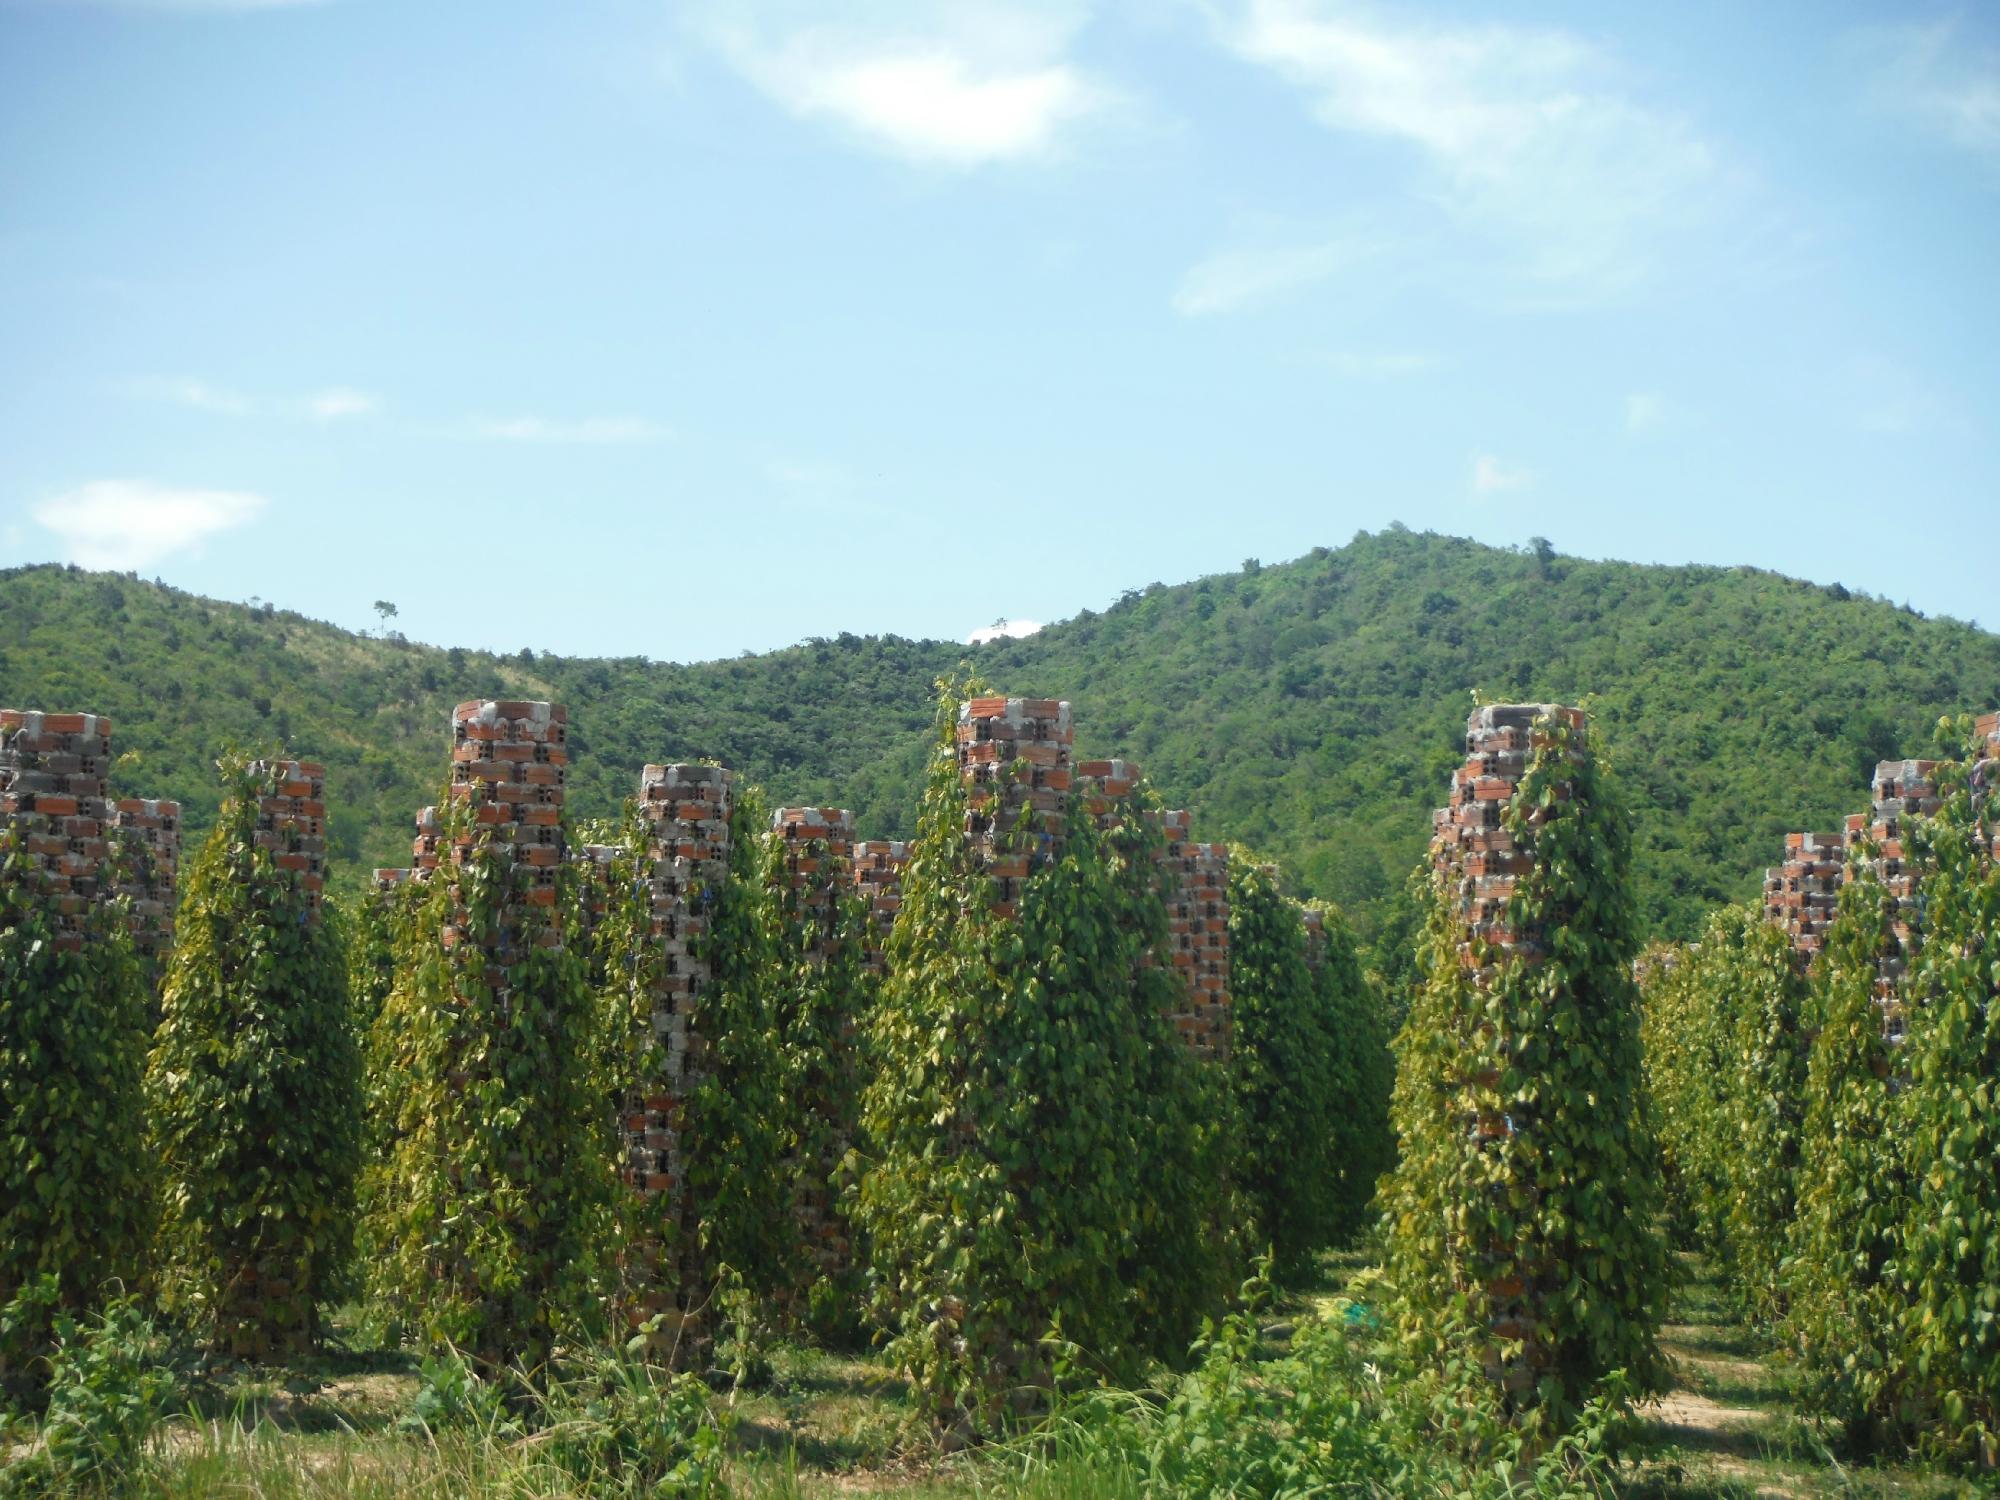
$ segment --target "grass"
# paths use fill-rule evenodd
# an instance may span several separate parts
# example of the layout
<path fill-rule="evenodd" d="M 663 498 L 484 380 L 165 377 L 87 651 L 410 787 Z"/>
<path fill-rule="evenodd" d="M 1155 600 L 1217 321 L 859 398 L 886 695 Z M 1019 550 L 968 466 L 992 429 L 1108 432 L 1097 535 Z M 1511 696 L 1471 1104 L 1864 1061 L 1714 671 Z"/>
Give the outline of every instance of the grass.
<path fill-rule="evenodd" d="M 372 1500 L 376 1497 L 562 1497 L 582 1494 L 575 1477 L 547 1459 L 535 1440 L 471 1432 L 413 1433 L 401 1426 L 420 1384 L 415 1360 L 401 1352 L 336 1347 L 322 1356 L 277 1367 L 219 1366 L 203 1370 L 185 1389 L 185 1409 L 154 1439 L 135 1487 L 139 1495 L 242 1500 Z M 972 1453 L 945 1452 L 893 1372 L 871 1355 L 783 1345 L 771 1351 L 769 1378 L 757 1388 L 714 1395 L 730 1426 L 725 1478 L 733 1493 L 753 1499 L 885 1494 L 908 1500 L 954 1497 L 1137 1497 L 1141 1481 L 1116 1458 L 1062 1430 Z M 1655 1500 L 1709 1500 L 1753 1496 L 1940 1496 L 1963 1493 L 1951 1480 L 1913 1468 L 1847 1463 L 1796 1413 L 1766 1340 L 1736 1319 L 1712 1270 L 1690 1260 L 1662 1336 L 1678 1385 L 1664 1401 L 1642 1410 L 1620 1474 L 1619 1493 Z M 1337 1296 L 1366 1265 L 1362 1256 L 1324 1257 L 1316 1281 L 1291 1293 L 1272 1313 L 1264 1337 L 1277 1348 L 1296 1320 Z"/>

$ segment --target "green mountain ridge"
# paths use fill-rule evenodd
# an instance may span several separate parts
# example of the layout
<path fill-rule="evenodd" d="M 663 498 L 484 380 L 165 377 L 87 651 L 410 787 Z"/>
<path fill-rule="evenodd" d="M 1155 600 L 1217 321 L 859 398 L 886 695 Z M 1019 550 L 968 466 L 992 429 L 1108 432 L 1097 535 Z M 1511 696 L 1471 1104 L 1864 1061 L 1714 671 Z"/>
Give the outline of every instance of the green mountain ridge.
<path fill-rule="evenodd" d="M 863 836 L 895 836 L 911 828 L 936 678 L 969 661 L 997 691 L 1073 700 L 1079 756 L 1122 755 L 1140 762 L 1168 802 L 1194 810 L 1197 837 L 1241 840 L 1282 863 L 1298 891 L 1339 901 L 1370 931 L 1384 919 L 1423 848 L 1477 692 L 1490 699 L 1587 701 L 1603 730 L 1634 811 L 1642 907 L 1657 932 L 1689 937 L 1710 905 L 1751 895 L 1786 830 L 1829 829 L 1863 806 L 1876 759 L 1925 753 L 1938 715 L 2000 706 L 2000 637 L 1971 625 L 1758 570 L 1594 562 L 1397 529 L 1278 564 L 1138 590 L 1025 638 L 982 645 L 843 635 L 756 656 L 694 664 L 490 653 L 361 636 L 281 610 L 218 602 L 127 576 L 49 565 L 0 572 L 0 705 L 101 712 L 113 719 L 117 794 L 180 798 L 192 832 L 214 816 L 213 760 L 223 745 L 278 746 L 329 766 L 329 848 L 337 883 L 354 885 L 368 866 L 406 864 L 413 810 L 434 799 L 446 773 L 449 707 L 477 696 L 552 698 L 571 710 L 571 813 L 610 816 L 646 761 L 716 758 L 766 787 L 775 801 L 853 807 Z"/>

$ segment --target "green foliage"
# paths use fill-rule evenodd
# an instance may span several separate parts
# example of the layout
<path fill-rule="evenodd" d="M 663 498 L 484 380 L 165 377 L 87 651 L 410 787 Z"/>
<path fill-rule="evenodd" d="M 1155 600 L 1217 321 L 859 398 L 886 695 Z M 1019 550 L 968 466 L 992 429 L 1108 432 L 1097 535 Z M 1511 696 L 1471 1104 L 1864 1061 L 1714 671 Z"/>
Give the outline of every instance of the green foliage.
<path fill-rule="evenodd" d="M 839 1230 L 851 1236 L 840 1200 L 854 1189 L 862 1087 L 870 1074 L 866 1040 L 873 987 L 864 966 L 872 928 L 867 901 L 834 864 L 826 841 L 806 840 L 788 847 L 789 856 L 816 868 L 802 888 L 781 877 L 776 893 L 777 938 L 772 946 L 774 1021 L 781 1058 L 781 1150 L 790 1175 L 807 1192 L 828 1194 Z M 865 1297 L 861 1254 L 830 1273 L 812 1259 L 812 1245 L 806 1244 L 794 1273 L 795 1311 L 823 1335 L 851 1341 L 860 1332 L 859 1313 Z"/>
<path fill-rule="evenodd" d="M 694 1087 L 688 1099 L 682 1152 L 703 1286 L 688 1291 L 705 1299 L 726 1267 L 760 1297 L 773 1297 L 789 1286 L 799 1249 L 790 1180 L 782 1165 L 786 1119 L 785 1076 L 775 990 L 779 973 L 781 852 L 769 828 L 769 805 L 755 788 L 738 784 L 731 808 L 729 865 L 721 890 L 701 896 L 709 914 L 709 927 L 694 951 L 710 963 L 711 982 L 695 997 L 691 1028 L 703 1044 Z"/>
<path fill-rule="evenodd" d="M 571 867 L 559 871 L 554 907 L 525 906 L 512 899 L 513 859 L 475 819 L 476 805 L 440 798 L 443 841 L 468 840 L 461 863 L 436 870 L 407 908 L 398 938 L 396 981 L 368 1042 L 373 1096 L 395 1101 L 388 1154 L 366 1176 L 376 1289 L 413 1313 L 430 1343 L 457 1345 L 488 1365 L 542 1364 L 560 1331 L 596 1320 L 609 1271 L 613 1166 L 617 1155 L 612 1083 L 601 1074 L 608 1049 L 580 930 L 577 878 Z"/>
<path fill-rule="evenodd" d="M 1915 1422 L 1932 1448 L 1954 1458 L 2000 1463 L 2000 1171 L 2000 915 L 2000 862 L 1995 861 L 1995 824 L 1989 784 L 1977 809 L 1961 780 L 1938 818 L 1920 826 L 1914 841 L 1922 882 L 1924 939 L 1906 980 L 1912 1020 L 1897 1136 L 1909 1150 L 1912 1200 L 1901 1238 L 1898 1271 L 1902 1289 L 1900 1355 L 1915 1387 Z M 2000 772 L 2000 761 L 1990 761 L 1976 772 L 1983 782 Z"/>
<path fill-rule="evenodd" d="M 871 1245 L 878 1301 L 893 1355 L 934 1410 L 985 1426 L 999 1413 L 1008 1391 L 1043 1387 L 1050 1377 L 1049 1339 L 1080 1349 L 1106 1367 L 1127 1363 L 1133 1348 L 1135 1299 L 1125 1277 L 1149 1201 L 1142 1179 L 1155 1168 L 1140 1155 L 1157 1131 L 1149 1103 L 1137 1093 L 1150 1049 L 1179 1048 L 1157 1006 L 1137 1004 L 1135 982 L 1148 936 L 1165 934 L 1158 889 L 1128 878 L 1075 797 L 1060 852 L 1037 854 L 1013 920 L 1002 919 L 963 831 L 968 805 L 952 752 L 953 694 L 942 695 L 931 775 L 888 949 L 889 972 L 873 1031 L 879 1073 L 864 1095 L 863 1123 L 875 1155 L 862 1181 L 855 1214 Z"/>
<path fill-rule="evenodd" d="M 1327 1027 L 1332 1044 L 1333 1070 L 1342 1101 L 1329 1123 L 1339 1174 L 1332 1222 L 1336 1243 L 1350 1242 L 1369 1224 L 1378 1181 L 1394 1164 L 1396 1151 L 1389 1117 L 1394 1075 L 1389 1008 L 1379 987 L 1365 974 L 1353 933 L 1340 909 L 1316 902 L 1322 921 L 1322 952 L 1314 976 L 1317 1012 Z"/>
<path fill-rule="evenodd" d="M 142 1078 L 147 1034 L 145 986 L 117 905 L 97 907 L 83 915 L 85 943 L 75 952 L 58 945 L 54 912 L 18 830 L 0 829 L 0 1304 L 43 1275 L 56 1277 L 63 1309 L 87 1308 L 110 1280 L 136 1281 L 144 1269 L 152 1206 L 152 1174 L 144 1143 Z M 50 1329 L 45 1321 L 0 1336 L 0 1382 L 11 1380 L 44 1343 Z"/>
<path fill-rule="evenodd" d="M 320 1306 L 339 1291 L 353 1243 L 354 1189 L 360 1154 L 361 1060 L 347 993 L 347 960 L 334 923 L 318 923 L 299 874 L 277 868 L 271 851 L 255 845 L 260 795 L 273 794 L 281 771 L 232 758 L 222 767 L 228 787 L 218 821 L 182 873 L 175 945 L 163 986 L 161 1020 L 146 1072 L 149 1124 L 162 1170 L 161 1272 L 166 1304 L 232 1353 L 258 1355 L 301 1346 L 316 1337 Z"/>
<path fill-rule="evenodd" d="M 1814 1035 L 1807 1067 L 1796 1219 L 1785 1281 L 1788 1340 L 1798 1351 L 1802 1398 L 1811 1410 L 1840 1422 L 1857 1445 L 1872 1446 L 1899 1440 L 1902 1394 L 1892 1335 L 1897 1294 L 1891 1282 L 1897 1234 L 1909 1211 L 1906 1165 L 1895 1136 L 1892 1093 L 1886 1083 L 1891 1064 L 1875 995 L 1878 961 L 1894 954 L 1893 899 L 1864 864 L 1853 868 L 1825 943 L 1812 997 Z"/>
<path fill-rule="evenodd" d="M 1336 1120 L 1355 1103 L 1356 1079 L 1341 1072 L 1346 1048 L 1336 1036 L 1336 1021 L 1307 962 L 1306 935 L 1297 907 L 1279 892 L 1270 874 L 1245 849 L 1232 850 L 1229 872 L 1230 993 L 1233 1022 L 1231 1073 L 1235 1103 L 1244 1123 L 1244 1147 L 1237 1176 L 1253 1208 L 1257 1239 L 1271 1249 L 1279 1277 L 1294 1280 L 1310 1268 L 1314 1252 L 1332 1243 L 1343 1229 L 1342 1152 Z"/>
<path fill-rule="evenodd" d="M 1426 797 L 1443 779 L 1468 686 L 1522 700 L 1596 696 L 1598 721 L 1627 749 L 1642 914 L 1658 934 L 1691 939 L 1715 904 L 1750 898 L 1782 832 L 1839 818 L 1874 760 L 1922 743 L 1938 714 L 2000 699 L 2000 636 L 1749 568 L 1657 567 L 1530 555 L 1453 538 L 1392 530 L 1258 570 L 1145 589 L 1024 638 L 977 647 L 980 670 L 1073 700 L 1083 754 L 1131 755 L 1170 804 L 1198 809 L 1205 837 L 1239 839 L 1279 859 L 1304 892 L 1339 902 L 1370 949 L 1427 837 Z M 364 638 L 282 611 L 265 613 L 115 576 L 40 566 L 0 573 L 0 610 L 9 622 L 0 703 L 64 701 L 107 713 L 144 760 L 147 794 L 180 797 L 191 833 L 205 828 L 217 805 L 209 769 L 219 743 L 264 735 L 280 713 L 329 766 L 333 857 L 347 885 L 407 857 L 408 812 L 427 798 L 450 705 L 470 696 L 563 700 L 572 710 L 571 812 L 613 817 L 668 723 L 688 755 L 717 758 L 792 800 L 855 808 L 862 837 L 898 836 L 913 825 L 924 776 L 929 683 L 967 654 L 962 644 L 843 635 L 760 656 L 697 664 L 510 656 Z"/>
<path fill-rule="evenodd" d="M 1470 1497 L 1603 1496 L 1612 1493 L 1609 1439 L 1621 1399 L 1619 1382 L 1609 1381 L 1580 1413 L 1573 1432 L 1538 1454 L 1529 1452 L 1522 1433 L 1506 1423 L 1491 1388 L 1475 1375 L 1451 1380 L 1400 1364 L 1392 1352 L 1372 1349 L 1353 1330 L 1365 1321 L 1366 1308 L 1341 1298 L 1325 1315 L 1302 1319 L 1283 1354 L 1263 1354 L 1255 1318 L 1257 1284 L 1252 1283 L 1249 1309 L 1232 1314 L 1202 1340 L 1194 1369 L 1170 1381 L 1157 1403 L 1122 1392 L 1089 1391 L 1064 1404 L 1049 1426 L 1072 1468 L 1129 1475 L 1138 1494 L 1305 1498 L 1336 1494 L 1445 1494 Z"/>
<path fill-rule="evenodd" d="M 417 1397 L 401 1424 L 405 1430 L 428 1435 L 467 1430 L 490 1447 L 510 1449 L 516 1457 L 515 1486 L 521 1494 L 572 1494 L 616 1500 L 683 1500 L 721 1494 L 726 1424 L 711 1410 L 708 1389 L 694 1376 L 668 1373 L 634 1359 L 593 1346 L 575 1351 L 565 1364 L 533 1382 L 512 1371 L 487 1378 L 454 1351 L 425 1359 Z"/>
<path fill-rule="evenodd" d="M 1654 1339 L 1668 1285 L 1664 1248 L 1655 1226 L 1654 1158 L 1641 1124 L 1638 1004 L 1631 969 L 1638 939 L 1630 876 L 1630 833 L 1608 771 L 1565 721 L 1544 717 L 1535 727 L 1537 749 L 1506 813 L 1506 826 L 1533 863 L 1517 881 L 1506 924 L 1544 949 L 1540 962 L 1502 961 L 1489 988 L 1481 989 L 1459 955 L 1468 935 L 1444 876 L 1434 882 L 1422 956 L 1426 979 L 1399 1039 L 1393 1114 L 1403 1155 L 1384 1185 L 1389 1270 L 1404 1336 L 1419 1360 L 1445 1363 L 1493 1344 L 1505 1358 L 1521 1344 L 1485 1327 L 1487 1295 L 1529 1294 L 1541 1321 L 1536 1340 L 1549 1359 L 1517 1401 L 1525 1425 L 1561 1432 L 1608 1373 L 1624 1369 L 1640 1393 L 1656 1388 L 1664 1375 Z M 1487 1132 L 1486 1121 L 1510 1121 L 1510 1130 Z"/>
<path fill-rule="evenodd" d="M 1642 1027 L 1647 1093 L 1663 1158 L 1670 1216 L 1680 1234 L 1716 1258 L 1741 1312 L 1758 1321 L 1775 1318 L 1785 1307 L 1779 1272 L 1794 1213 L 1806 1084 L 1805 981 L 1785 933 L 1748 905 L 1726 908 L 1711 919 L 1698 945 L 1684 951 L 1654 948 L 1642 962 Z"/>
<path fill-rule="evenodd" d="M 83 1321 L 61 1308 L 63 1296 L 55 1276 L 43 1276 L 20 1290 L 0 1311 L 0 1338 L 24 1330 L 49 1329 L 54 1342 L 41 1361 L 45 1401 L 31 1435 L 36 1441 L 10 1456 L 7 1424 L 0 1420 L 0 1496 L 7 1500 L 86 1493 L 116 1494 L 124 1492 L 174 1386 L 158 1333 L 131 1298 L 115 1298 Z"/>

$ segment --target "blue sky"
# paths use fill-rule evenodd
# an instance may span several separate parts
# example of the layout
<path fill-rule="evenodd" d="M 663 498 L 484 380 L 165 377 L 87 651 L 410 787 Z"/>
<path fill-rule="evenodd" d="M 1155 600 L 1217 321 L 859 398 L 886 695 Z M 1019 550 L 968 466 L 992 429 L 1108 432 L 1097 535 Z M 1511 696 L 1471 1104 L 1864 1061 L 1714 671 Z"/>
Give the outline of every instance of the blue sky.
<path fill-rule="evenodd" d="M 317 0 L 0 0 L 0 564 L 68 558 L 365 627 L 384 598 L 412 638 L 491 647 L 694 660 L 847 631 L 959 637 L 998 618 L 1054 620 L 1141 585 L 1287 557 L 1392 523 L 1601 557 L 1756 564 L 1995 625 L 2000 379 L 2000 9 L 1914 5 L 1347 4 L 1345 0 L 1058 0 L 1018 5 Z"/>

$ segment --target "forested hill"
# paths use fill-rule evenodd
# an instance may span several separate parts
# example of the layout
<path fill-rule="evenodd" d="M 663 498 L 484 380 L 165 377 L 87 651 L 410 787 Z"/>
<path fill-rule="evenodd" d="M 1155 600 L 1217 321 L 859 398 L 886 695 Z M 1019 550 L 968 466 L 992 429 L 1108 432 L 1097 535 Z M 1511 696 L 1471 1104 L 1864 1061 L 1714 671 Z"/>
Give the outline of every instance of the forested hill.
<path fill-rule="evenodd" d="M 120 793 L 181 798 L 200 827 L 214 810 L 213 756 L 226 743 L 283 745 L 328 764 L 335 877 L 350 882 L 368 865 L 406 863 L 411 812 L 434 797 L 445 768 L 449 706 L 471 696 L 550 697 L 570 707 L 573 812 L 609 815 L 646 760 L 720 758 L 785 800 L 852 805 L 869 836 L 909 830 L 936 677 L 969 658 L 997 690 L 1074 700 L 1080 753 L 1137 758 L 1170 802 L 1193 808 L 1201 837 L 1241 839 L 1286 863 L 1303 891 L 1332 897 L 1371 922 L 1419 855 L 1459 747 L 1472 696 L 1592 702 L 1636 808 L 1644 908 L 1658 926 L 1685 936 L 1706 905 L 1751 894 L 1787 829 L 1831 829 L 1862 804 L 1875 759 L 1924 751 L 1939 713 L 2000 706 L 2000 637 L 1961 623 L 1755 570 L 1603 564 L 1394 530 L 1296 560 L 1133 593 L 1025 639 L 982 646 L 845 635 L 759 656 L 690 665 L 449 650 L 357 635 L 274 608 L 219 603 L 122 576 L 43 566 L 0 573 L 0 705 L 98 711 L 113 717 Z M 671 653 L 666 639 L 632 645 Z"/>

